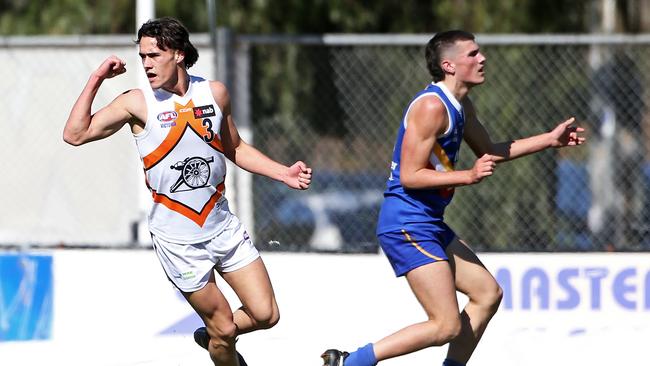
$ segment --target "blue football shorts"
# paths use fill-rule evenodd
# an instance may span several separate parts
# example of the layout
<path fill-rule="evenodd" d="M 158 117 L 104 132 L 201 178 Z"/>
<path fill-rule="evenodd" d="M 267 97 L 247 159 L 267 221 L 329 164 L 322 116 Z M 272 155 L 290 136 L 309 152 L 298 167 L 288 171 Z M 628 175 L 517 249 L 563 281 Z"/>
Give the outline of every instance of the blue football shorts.
<path fill-rule="evenodd" d="M 397 277 L 403 276 L 411 270 L 423 265 L 439 261 L 447 261 L 448 259 L 445 250 L 455 237 L 454 231 L 443 222 L 432 224 L 426 226 L 410 227 L 406 227 L 400 231 L 390 232 L 378 234 L 378 239 L 381 247 L 389 261 Z"/>

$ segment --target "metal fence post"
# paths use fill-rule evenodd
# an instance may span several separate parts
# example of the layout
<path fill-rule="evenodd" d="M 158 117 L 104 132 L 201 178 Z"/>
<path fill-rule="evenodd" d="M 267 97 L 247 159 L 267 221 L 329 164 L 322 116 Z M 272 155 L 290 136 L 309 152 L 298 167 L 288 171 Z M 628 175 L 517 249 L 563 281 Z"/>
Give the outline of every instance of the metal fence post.
<path fill-rule="evenodd" d="M 250 44 L 245 42 L 233 42 L 234 58 L 232 77 L 233 84 L 231 90 L 232 95 L 233 113 L 241 138 L 246 142 L 252 145 L 254 140 L 252 125 L 251 107 L 250 68 Z M 236 190 L 238 215 L 249 231 L 250 235 L 254 235 L 253 179 L 250 173 L 241 169 L 236 169 Z"/>
<path fill-rule="evenodd" d="M 219 27 L 217 31 L 217 79 L 223 82 L 230 92 L 233 118 L 236 123 L 240 136 L 245 142 L 252 144 L 253 137 L 251 125 L 250 110 L 249 65 L 249 44 L 244 44 L 240 47 L 234 40 L 234 36 L 231 29 Z M 233 210 L 247 228 L 250 234 L 254 232 L 252 180 L 251 174 L 229 163 L 228 169 L 230 178 L 227 182 L 227 191 L 231 192 L 230 196 L 230 202 Z"/>

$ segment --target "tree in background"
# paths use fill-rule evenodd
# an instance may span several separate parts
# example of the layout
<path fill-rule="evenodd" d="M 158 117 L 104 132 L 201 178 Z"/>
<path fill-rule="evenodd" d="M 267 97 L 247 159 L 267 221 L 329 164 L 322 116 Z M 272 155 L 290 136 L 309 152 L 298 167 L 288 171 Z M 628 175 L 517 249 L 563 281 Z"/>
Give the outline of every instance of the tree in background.
<path fill-rule="evenodd" d="M 586 30 L 587 6 L 593 1 L 587 0 L 566 1 L 522 0 L 510 0 L 477 2 L 466 0 L 439 0 L 431 3 L 414 0 L 360 1 L 338 0 L 315 0 L 311 1 L 293 0 L 217 0 L 218 26 L 231 27 L 236 33 L 289 33 L 293 34 L 351 32 L 368 33 L 429 33 L 448 28 L 464 28 L 477 33 L 506 33 L 581 32 Z M 135 0 L 92 1 L 88 0 L 1 0 L 0 5 L 0 34 L 6 35 L 51 34 L 129 34 L 135 32 Z M 187 1 L 175 0 L 156 0 L 156 16 L 175 16 L 184 22 L 191 32 L 206 32 L 208 24 L 206 17 L 206 1 L 194 1 L 189 7 Z M 624 1 L 620 11 L 625 23 L 638 24 L 638 12 L 629 9 L 644 6 L 638 1 Z"/>
<path fill-rule="evenodd" d="M 0 0 L 0 35 L 27 35 L 48 34 L 52 35 L 71 34 L 99 34 L 122 33 L 133 33 L 135 28 L 135 2 L 130 0 L 94 1 L 61 0 Z"/>

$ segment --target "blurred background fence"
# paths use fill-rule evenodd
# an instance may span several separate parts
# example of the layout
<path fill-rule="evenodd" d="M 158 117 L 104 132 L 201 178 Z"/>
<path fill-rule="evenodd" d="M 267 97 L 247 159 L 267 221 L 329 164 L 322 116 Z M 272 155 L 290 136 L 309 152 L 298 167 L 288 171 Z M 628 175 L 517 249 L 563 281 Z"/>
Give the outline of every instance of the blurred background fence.
<path fill-rule="evenodd" d="M 478 35 L 478 41 L 487 59 L 487 82 L 470 93 L 480 116 L 495 142 L 545 132 L 572 115 L 588 130 L 589 145 L 578 149 L 550 150 L 499 166 L 494 176 L 478 185 L 458 189 L 445 218 L 457 233 L 479 251 L 636 251 L 649 249 L 650 173 L 647 150 L 647 115 L 650 36 L 578 36 Z M 261 251 L 290 251 L 376 252 L 375 225 L 398 125 L 408 100 L 431 80 L 424 65 L 424 49 L 429 35 L 367 35 L 267 36 L 237 35 L 221 30 L 216 57 L 207 35 L 192 36 L 202 56 L 190 72 L 226 81 L 231 90 L 235 118 L 244 138 L 277 160 L 288 164 L 300 158 L 314 168 L 313 188 L 306 192 L 290 191 L 281 184 L 230 169 L 228 195 L 236 212 L 247 222 Z M 142 85 L 136 71 L 141 67 L 130 36 L 86 36 L 82 37 L 7 37 L 0 39 L 0 89 L 4 95 L 0 111 L 1 191 L 0 245 L 120 247 L 147 245 L 145 218 L 148 200 L 134 143 L 126 128 L 110 139 L 75 148 L 63 144 L 60 134 L 70 109 L 91 72 L 111 53 L 126 59 L 129 74 L 105 82 L 94 105 L 103 106 L 124 90 Z M 475 158 L 464 145 L 458 169 L 470 168 Z"/>

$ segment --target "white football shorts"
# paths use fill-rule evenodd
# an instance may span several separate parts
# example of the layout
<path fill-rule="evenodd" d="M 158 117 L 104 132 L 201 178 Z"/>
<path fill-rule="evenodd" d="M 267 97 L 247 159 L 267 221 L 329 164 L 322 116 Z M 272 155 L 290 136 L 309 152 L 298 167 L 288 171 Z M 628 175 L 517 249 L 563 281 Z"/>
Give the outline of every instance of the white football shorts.
<path fill-rule="evenodd" d="M 232 215 L 230 222 L 226 225 L 224 230 L 210 240 L 194 244 L 183 244 L 166 241 L 152 233 L 153 247 L 168 278 L 183 292 L 194 292 L 204 287 L 207 283 L 213 269 L 223 272 L 231 272 L 244 267 L 260 257 L 259 253 L 242 224 L 236 216 Z"/>

